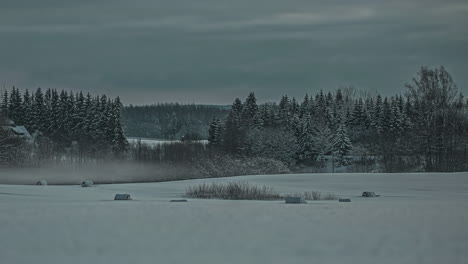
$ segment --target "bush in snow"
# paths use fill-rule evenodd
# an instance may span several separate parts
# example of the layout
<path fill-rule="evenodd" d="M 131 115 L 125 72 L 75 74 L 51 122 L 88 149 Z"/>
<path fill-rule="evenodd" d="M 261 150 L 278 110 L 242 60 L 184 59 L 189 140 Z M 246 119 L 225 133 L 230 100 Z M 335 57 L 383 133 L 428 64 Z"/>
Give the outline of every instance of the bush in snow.
<path fill-rule="evenodd" d="M 321 192 L 317 191 L 312 191 L 310 192 L 306 192 L 293 194 L 292 196 L 298 196 L 302 197 L 306 200 L 338 200 L 338 198 L 335 194 L 331 193 L 327 193 L 323 194 Z"/>
<path fill-rule="evenodd" d="M 92 187 L 94 185 L 93 181 L 87 180 L 86 180 L 82 182 L 81 185 L 83 187 Z"/>
<path fill-rule="evenodd" d="M 39 185 L 44 186 L 48 185 L 48 184 L 46 180 L 41 180 L 37 182 L 36 185 Z"/>
<path fill-rule="evenodd" d="M 229 182 L 227 183 L 214 183 L 208 184 L 204 183 L 196 186 L 189 186 L 186 191 L 186 197 L 189 198 L 217 199 L 234 200 L 274 200 L 281 199 L 281 196 L 277 193 L 270 187 L 262 186 L 251 185 L 246 182 Z"/>

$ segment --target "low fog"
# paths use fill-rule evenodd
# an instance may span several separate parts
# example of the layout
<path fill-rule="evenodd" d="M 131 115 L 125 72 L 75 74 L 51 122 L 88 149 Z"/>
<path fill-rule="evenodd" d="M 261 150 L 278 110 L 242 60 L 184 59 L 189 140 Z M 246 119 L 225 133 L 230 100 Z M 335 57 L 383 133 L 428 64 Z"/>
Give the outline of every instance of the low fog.
<path fill-rule="evenodd" d="M 191 172 L 191 168 L 165 164 L 150 164 L 131 162 L 110 162 L 106 163 L 99 163 L 91 165 L 75 166 L 68 167 L 62 166 L 42 168 L 22 168 L 0 169 L 0 184 L 15 184 L 34 185 L 37 181 L 46 180 L 49 185 L 66 185 L 79 184 L 84 180 L 91 180 L 98 184 L 102 184 L 140 182 L 151 182 L 187 179 L 193 178 Z"/>

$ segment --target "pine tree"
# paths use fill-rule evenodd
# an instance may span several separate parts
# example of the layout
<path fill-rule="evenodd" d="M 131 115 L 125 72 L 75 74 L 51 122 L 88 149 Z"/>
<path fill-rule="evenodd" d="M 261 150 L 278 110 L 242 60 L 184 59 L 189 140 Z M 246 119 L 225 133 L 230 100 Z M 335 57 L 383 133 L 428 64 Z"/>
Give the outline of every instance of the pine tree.
<path fill-rule="evenodd" d="M 351 125 L 358 128 L 362 127 L 364 124 L 365 114 L 364 116 L 363 102 L 362 98 L 359 98 L 357 102 L 355 103 L 352 114 L 351 118 Z"/>
<path fill-rule="evenodd" d="M 309 96 L 310 95 L 306 94 L 300 107 L 300 116 L 298 117 L 302 118 L 304 117 L 306 113 L 310 113 L 310 101 Z"/>
<path fill-rule="evenodd" d="M 392 98 L 391 106 L 390 121 L 389 119 L 390 125 L 390 130 L 395 134 L 399 134 L 399 133 L 402 129 L 402 118 L 401 114 L 400 109 L 396 100 L 398 100 L 396 98 Z"/>
<path fill-rule="evenodd" d="M 372 111 L 371 127 L 374 129 L 380 134 L 382 132 L 383 114 L 382 116 L 383 110 L 382 111 L 383 104 L 381 95 L 377 95 L 376 101 L 374 105 L 374 107 Z"/>
<path fill-rule="evenodd" d="M 307 113 L 302 120 L 301 128 L 301 132 L 298 139 L 299 147 L 298 156 L 301 161 L 309 165 L 317 153 L 315 146 L 314 130 L 311 116 Z"/>
<path fill-rule="evenodd" d="M 269 106 L 265 105 L 261 105 L 260 108 L 259 112 L 261 123 L 262 121 L 262 127 L 273 127 L 275 122 L 274 117 L 271 110 L 270 110 Z"/>
<path fill-rule="evenodd" d="M 85 126 L 86 135 L 84 144 L 86 144 L 86 148 L 92 155 L 98 150 L 97 143 L 99 139 L 98 126 L 99 128 L 99 107 L 100 109 L 99 102 L 100 102 L 99 97 L 94 98 L 88 93 L 85 104 L 88 106 L 87 110 Z"/>
<path fill-rule="evenodd" d="M 41 88 L 38 88 L 35 93 L 34 100 L 33 112 L 32 115 L 34 119 L 33 120 L 32 128 L 37 131 L 44 132 L 46 129 L 45 125 L 46 123 L 45 118 L 46 120 L 46 113 L 45 109 L 44 96 L 42 92 Z"/>
<path fill-rule="evenodd" d="M 8 115 L 10 119 L 14 121 L 16 125 L 22 125 L 24 121 L 23 118 L 22 99 L 20 91 L 17 88 L 13 87 L 11 92 L 10 95 L 8 107 Z"/>
<path fill-rule="evenodd" d="M 73 117 L 72 115 L 73 136 L 75 140 L 82 141 L 85 134 L 85 126 L 87 111 L 85 103 L 85 99 L 82 92 L 79 92 L 76 97 L 76 103 L 74 108 L 75 110 Z"/>
<path fill-rule="evenodd" d="M 128 146 L 128 142 L 125 137 L 122 127 L 121 120 L 121 116 L 122 106 L 119 96 L 111 103 L 112 107 L 111 120 L 112 125 L 111 126 L 113 129 L 113 133 L 111 143 L 111 147 L 114 154 L 118 157 L 124 152 L 125 152 Z"/>
<path fill-rule="evenodd" d="M 289 129 L 289 125 L 291 120 L 290 109 L 291 109 L 290 102 L 289 98 L 286 95 L 281 98 L 278 111 L 277 118 L 278 119 L 276 123 L 279 126 L 284 128 Z"/>
<path fill-rule="evenodd" d="M 328 154 L 332 151 L 332 137 L 333 135 L 331 131 L 327 125 L 323 124 L 318 124 L 315 128 L 314 135 L 315 133 L 315 145 L 314 147 L 317 153 L 317 159 L 316 159 L 318 167 L 322 167 L 325 165 L 324 163 L 325 159 L 324 156 Z"/>
<path fill-rule="evenodd" d="M 59 95 L 56 89 L 55 89 L 51 91 L 50 108 L 50 118 L 51 118 L 50 122 L 49 133 L 55 136 L 57 136 L 57 134 L 60 128 L 60 119 L 61 115 L 60 110 L 61 112 L 60 105 L 60 101 Z"/>
<path fill-rule="evenodd" d="M 66 119 L 65 124 L 64 124 L 67 137 L 67 142 L 72 143 L 78 139 L 74 137 L 74 130 L 73 130 L 75 126 L 74 121 L 74 117 L 76 112 L 76 108 L 75 106 L 76 102 L 74 93 L 71 91 L 66 102 Z"/>
<path fill-rule="evenodd" d="M 242 146 L 245 139 L 245 130 L 242 126 L 242 113 L 243 107 L 240 99 L 236 98 L 227 117 L 225 121 L 223 135 L 222 133 L 223 145 L 227 152 L 232 153 L 240 152 Z"/>
<path fill-rule="evenodd" d="M 219 119 L 217 119 L 213 118 L 213 120 L 210 125 L 209 129 L 209 133 L 208 140 L 209 144 L 214 146 L 218 146 L 221 142 L 220 134 L 221 130 L 220 123 Z"/>
<path fill-rule="evenodd" d="M 337 163 L 339 166 L 344 165 L 348 165 L 348 163 L 345 157 L 349 152 L 352 148 L 352 145 L 345 127 L 344 125 L 341 125 L 333 136 L 332 149 L 335 155 L 336 160 L 337 158 Z"/>
<path fill-rule="evenodd" d="M 389 134 L 392 129 L 390 120 L 391 120 L 392 113 L 391 112 L 391 106 L 389 102 L 387 97 L 385 97 L 383 103 L 381 118 L 382 125 L 382 129 L 384 133 L 385 134 Z"/>
<path fill-rule="evenodd" d="M 29 130 L 31 130 L 31 126 L 33 122 L 33 118 L 32 114 L 33 112 L 32 103 L 32 99 L 28 89 L 27 91 L 27 88 L 25 92 L 23 95 L 23 102 L 21 107 L 23 112 L 23 125 Z"/>
<path fill-rule="evenodd" d="M 239 128 L 241 126 L 242 120 L 242 116 L 243 106 L 241 100 L 238 98 L 236 98 L 231 108 L 231 112 L 233 120 Z"/>
<path fill-rule="evenodd" d="M 2 97 L 2 101 L 0 107 L 0 112 L 4 115 L 2 116 L 7 117 L 9 116 L 8 111 L 9 105 L 8 101 L 9 95 L 7 90 L 5 90 L 3 95 Z"/>
<path fill-rule="evenodd" d="M 246 99 L 246 100 L 243 106 L 242 114 L 242 118 L 244 123 L 246 127 L 250 127 L 254 126 L 253 121 L 255 116 L 257 116 L 259 111 L 258 108 L 256 101 L 255 95 L 252 91 Z"/>

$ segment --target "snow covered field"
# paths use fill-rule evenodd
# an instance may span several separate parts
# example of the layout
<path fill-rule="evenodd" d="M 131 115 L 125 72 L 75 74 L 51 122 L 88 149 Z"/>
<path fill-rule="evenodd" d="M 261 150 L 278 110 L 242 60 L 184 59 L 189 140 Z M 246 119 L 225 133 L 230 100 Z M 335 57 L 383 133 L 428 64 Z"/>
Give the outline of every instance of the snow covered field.
<path fill-rule="evenodd" d="M 92 188 L 82 188 L 78 186 L 48 186 L 0 185 L 0 263 L 237 263 L 422 263 L 465 263 L 468 259 L 468 173 L 436 173 L 430 174 L 317 174 L 252 176 L 157 183 L 100 185 Z M 317 190 L 351 198 L 353 202 L 322 201 L 299 205 L 284 204 L 280 201 L 248 201 L 190 200 L 186 203 L 170 203 L 171 198 L 181 198 L 187 185 L 205 182 L 245 180 L 251 183 L 268 185 L 280 192 L 295 192 Z M 130 193 L 135 201 L 112 201 L 115 193 Z M 357 196 L 368 190 L 383 195 L 378 198 L 362 198 Z"/>

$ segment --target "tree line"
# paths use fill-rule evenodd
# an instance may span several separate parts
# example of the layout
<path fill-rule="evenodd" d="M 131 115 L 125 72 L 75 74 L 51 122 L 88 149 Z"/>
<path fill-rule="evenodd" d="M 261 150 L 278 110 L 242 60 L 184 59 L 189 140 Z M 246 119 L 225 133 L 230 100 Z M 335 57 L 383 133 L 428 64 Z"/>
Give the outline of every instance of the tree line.
<path fill-rule="evenodd" d="M 377 158 L 382 166 L 381 170 L 390 172 L 414 170 L 435 171 L 456 171 L 468 169 L 468 102 L 458 90 L 450 74 L 442 67 L 433 69 L 426 67 L 422 67 L 415 78 L 406 85 L 407 91 L 405 95 L 385 96 L 356 96 L 351 89 L 338 90 L 334 93 L 321 91 L 314 96 L 306 95 L 301 102 L 284 95 L 278 104 L 272 103 L 258 105 L 254 93 L 250 93 L 243 103 L 239 98 L 235 100 L 228 115 L 225 119 L 214 118 L 209 128 L 209 141 L 211 146 L 227 153 L 245 156 L 263 156 L 272 157 L 291 165 L 323 166 L 327 156 L 332 156 L 334 165 L 341 166 L 349 164 L 351 156 L 368 157 Z"/>
<path fill-rule="evenodd" d="M 5 90 L 0 101 L 0 114 L 17 124 L 25 126 L 33 136 L 34 148 L 43 150 L 36 152 L 42 155 L 51 155 L 58 152 L 71 151 L 75 152 L 81 156 L 97 156 L 110 153 L 117 156 L 125 152 L 128 144 L 123 131 L 121 120 L 122 103 L 118 97 L 114 99 L 109 98 L 105 95 L 98 96 L 84 95 L 81 91 L 77 93 L 69 92 L 64 90 L 48 89 L 44 92 L 40 87 L 33 93 L 26 89 L 23 93 L 18 89 L 14 87 L 9 91 Z"/>

